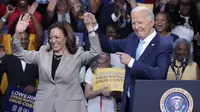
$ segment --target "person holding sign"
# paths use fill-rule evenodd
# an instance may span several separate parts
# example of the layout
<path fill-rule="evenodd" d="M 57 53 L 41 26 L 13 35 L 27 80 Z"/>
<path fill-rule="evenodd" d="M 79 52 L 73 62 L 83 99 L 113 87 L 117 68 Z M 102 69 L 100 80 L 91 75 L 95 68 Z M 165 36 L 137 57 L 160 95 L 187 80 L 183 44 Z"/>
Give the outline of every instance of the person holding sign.
<path fill-rule="evenodd" d="M 39 51 L 27 51 L 22 48 L 20 44 L 21 34 L 28 26 L 30 20 L 30 16 L 27 12 L 22 19 L 21 16 L 16 27 L 16 31 L 13 38 L 11 40 L 13 54 L 17 56 L 21 59 L 28 63 L 33 63 L 37 65 L 39 69 L 39 85 L 38 85 L 36 97 L 34 105 L 34 111 L 37 112 L 87 112 L 86 107 L 84 94 L 80 85 L 79 80 L 79 74 L 81 67 L 90 62 L 90 61 L 101 53 L 101 49 L 98 38 L 98 35 L 92 30 L 93 26 L 91 19 L 91 13 L 84 13 L 84 22 L 86 26 L 89 35 L 89 39 L 91 44 L 90 51 L 84 52 L 83 48 L 79 48 L 76 46 L 76 42 L 74 33 L 69 23 L 65 22 L 57 22 L 51 25 L 48 31 L 48 46 L 42 46 Z"/>
<path fill-rule="evenodd" d="M 172 44 L 166 43 L 155 30 L 153 27 L 154 25 L 154 15 L 150 9 L 144 6 L 139 6 L 131 10 L 131 16 L 132 28 L 135 32 L 130 33 L 128 37 L 124 39 L 118 40 L 109 40 L 104 36 L 100 36 L 100 40 L 101 46 L 104 52 L 110 52 L 114 53 L 117 52 L 116 54 L 120 56 L 120 62 L 126 66 L 125 68 L 126 72 L 125 74 L 124 89 L 122 97 L 122 101 L 121 112 L 133 112 L 134 92 L 135 84 L 135 80 L 138 79 L 147 79 L 151 80 L 166 79 L 166 77 L 169 65 L 170 53 L 172 53 Z M 93 17 L 94 24 L 96 20 L 95 17 Z"/>
<path fill-rule="evenodd" d="M 116 102 L 114 98 L 112 97 L 111 92 L 109 87 L 103 87 L 100 89 L 96 91 L 93 90 L 92 77 L 97 69 L 106 68 L 111 68 L 110 61 L 110 55 L 107 53 L 102 52 L 99 59 L 90 66 L 92 67 L 88 69 L 86 73 L 85 80 L 86 83 L 85 88 L 85 95 L 88 100 L 88 106 L 87 108 L 88 112 L 116 112 Z"/>

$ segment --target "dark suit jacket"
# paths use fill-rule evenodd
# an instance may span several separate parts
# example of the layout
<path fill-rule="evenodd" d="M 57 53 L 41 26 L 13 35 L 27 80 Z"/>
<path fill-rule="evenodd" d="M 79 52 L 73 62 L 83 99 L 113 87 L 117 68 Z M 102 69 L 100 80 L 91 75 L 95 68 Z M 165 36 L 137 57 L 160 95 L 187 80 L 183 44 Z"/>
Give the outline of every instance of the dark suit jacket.
<path fill-rule="evenodd" d="M 99 23 L 101 29 L 103 29 L 109 24 L 116 24 L 117 26 L 118 22 L 114 22 L 111 17 L 111 16 L 114 12 L 114 2 L 112 2 L 102 8 L 100 12 L 100 16 Z M 122 28 L 119 29 L 120 37 L 121 38 L 127 37 L 129 34 L 130 33 L 132 32 L 132 27 L 131 23 L 127 23 L 126 27 Z M 126 13 L 130 15 L 131 9 L 131 5 L 130 7 L 129 3 L 125 3 L 127 4 L 127 8 Z"/>
<path fill-rule="evenodd" d="M 7 74 L 8 80 L 8 84 L 14 86 L 26 87 L 26 86 L 30 85 L 35 86 L 36 84 L 36 80 L 38 77 L 38 69 L 36 65 L 30 64 L 26 64 L 25 71 L 23 72 L 21 61 L 19 58 L 13 55 L 6 55 L 3 59 L 3 60 L 0 66 L 0 73 L 3 74 L 5 72 Z"/>
<path fill-rule="evenodd" d="M 133 112 L 134 91 L 135 81 L 135 80 L 140 79 L 153 80 L 162 79 L 166 79 L 166 77 L 168 69 L 169 64 L 170 54 L 172 51 L 172 44 L 166 43 L 163 41 L 161 37 L 157 34 L 149 44 L 143 53 L 140 57 L 139 60 L 135 60 L 134 64 L 133 64 L 132 68 L 126 67 L 125 77 L 124 88 L 122 99 L 122 103 L 121 112 L 125 112 L 127 93 L 127 91 L 130 84 L 130 112 Z M 110 41 L 102 35 L 100 36 L 100 40 L 102 47 L 105 52 L 123 52 L 128 54 L 133 58 L 135 58 L 137 46 L 138 46 L 139 38 L 134 34 L 136 33 L 131 33 L 126 39 L 118 40 L 114 40 Z"/>

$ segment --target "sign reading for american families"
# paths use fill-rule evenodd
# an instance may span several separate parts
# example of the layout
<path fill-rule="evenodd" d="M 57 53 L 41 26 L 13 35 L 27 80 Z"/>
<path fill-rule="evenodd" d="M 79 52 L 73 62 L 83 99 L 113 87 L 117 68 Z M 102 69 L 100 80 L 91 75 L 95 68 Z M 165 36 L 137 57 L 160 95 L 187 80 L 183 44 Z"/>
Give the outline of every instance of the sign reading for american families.
<path fill-rule="evenodd" d="M 123 86 L 125 74 L 125 70 L 124 69 L 110 68 L 102 68 L 104 69 L 99 69 L 95 72 L 97 73 L 92 75 L 92 80 L 93 90 L 95 91 L 101 89 L 103 87 L 107 87 L 112 91 L 123 91 Z"/>
<path fill-rule="evenodd" d="M 5 112 L 33 112 L 33 108 L 35 99 L 35 93 L 28 95 L 24 93 L 24 89 L 22 88 L 15 87 L 9 86 L 5 99 L 3 107 L 2 106 L 2 111 Z"/>

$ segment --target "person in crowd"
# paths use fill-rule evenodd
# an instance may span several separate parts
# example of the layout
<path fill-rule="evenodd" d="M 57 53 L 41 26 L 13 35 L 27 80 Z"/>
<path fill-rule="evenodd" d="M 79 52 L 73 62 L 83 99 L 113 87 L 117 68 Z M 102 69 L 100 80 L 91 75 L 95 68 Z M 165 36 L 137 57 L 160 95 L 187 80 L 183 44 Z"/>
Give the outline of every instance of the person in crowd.
<path fill-rule="evenodd" d="M 157 14 L 159 12 L 165 12 L 169 15 L 172 20 L 177 18 L 173 17 L 179 12 L 179 6 L 180 0 L 155 0 L 155 2 L 153 10 L 154 14 Z"/>
<path fill-rule="evenodd" d="M 192 45 L 194 57 L 195 63 L 196 61 L 199 67 L 200 64 L 200 48 L 199 44 L 200 38 L 199 31 L 200 33 L 200 24 L 198 16 L 197 17 L 198 13 L 197 8 L 193 0 L 180 0 L 180 13 L 177 13 L 172 22 L 175 26 L 172 30 L 171 32 L 177 35 L 181 38 L 184 38 L 193 43 L 193 47 Z"/>
<path fill-rule="evenodd" d="M 100 15 L 99 24 L 101 29 L 104 29 L 106 25 L 110 24 L 114 24 L 118 25 L 120 29 L 119 28 L 120 34 L 120 38 L 124 38 L 129 35 L 130 32 L 131 34 L 132 27 L 131 29 L 130 19 L 130 15 L 129 15 L 131 11 L 131 9 L 135 8 L 137 5 L 136 1 L 134 0 L 130 0 L 130 2 L 123 0 L 115 0 L 114 2 L 110 2 L 110 3 L 103 7 L 102 8 L 100 11 Z"/>
<path fill-rule="evenodd" d="M 183 38 L 179 38 L 181 39 L 176 40 L 174 44 L 174 54 L 172 58 L 174 58 L 174 62 L 171 62 L 171 67 L 169 67 L 167 78 L 167 80 L 176 80 L 176 76 L 177 76 L 177 80 L 196 80 L 200 78 L 199 74 L 197 74 L 198 67 L 197 66 L 196 62 L 193 62 L 191 48 L 191 42 Z M 185 57 L 185 61 L 184 59 Z M 185 64 L 187 65 L 184 65 Z"/>
<path fill-rule="evenodd" d="M 28 39 L 29 37 L 29 43 L 28 50 L 38 50 L 42 43 L 43 39 L 43 29 L 41 25 L 37 19 L 31 14 L 29 15 L 31 15 L 31 19 L 35 28 L 36 28 L 36 33 L 34 34 L 32 34 L 29 28 L 24 31 L 23 34 L 25 37 L 26 35 Z M 10 44 L 10 40 L 11 36 L 13 36 L 15 32 L 16 25 L 19 19 L 19 16 L 12 24 L 12 26 L 10 30 L 10 34 L 4 34 L 2 39 L 0 39 L 1 40 L 0 43 L 4 43 L 2 44 L 6 47 L 7 51 L 7 54 L 11 54 L 12 52 Z M 7 13 L 2 17 L 6 19 L 10 16 L 9 15 L 13 13 L 15 9 L 13 8 L 14 9 L 9 9 L 9 7 L 7 7 Z M 34 13 L 34 11 L 35 11 L 37 7 L 37 3 L 34 5 L 32 5 L 29 11 Z M 5 24 L 5 21 L 1 20 L 0 21 L 0 30 L 1 32 Z M 24 15 L 23 13 L 22 15 Z M 30 23 L 29 25 L 31 25 Z"/>
<path fill-rule="evenodd" d="M 104 52 L 108 52 L 113 53 L 117 52 L 116 54 L 120 56 L 120 62 L 125 65 L 125 78 L 122 99 L 121 112 L 133 112 L 134 91 L 135 85 L 135 80 L 138 79 L 149 79 L 153 80 L 162 79 L 166 79 L 168 69 L 169 65 L 170 53 L 172 53 L 172 44 L 166 43 L 159 35 L 155 30 L 153 27 L 154 25 L 154 15 L 150 9 L 146 7 L 142 6 L 135 7 L 137 8 L 132 9 L 131 13 L 132 27 L 134 31 L 126 38 L 121 40 L 109 40 L 104 36 L 99 36 L 101 46 Z M 94 24 L 96 20 L 94 16 L 93 17 Z"/>
<path fill-rule="evenodd" d="M 198 32 L 200 31 L 199 26 L 199 19 L 197 15 L 197 10 L 196 5 L 192 2 L 194 1 L 186 0 L 180 0 L 180 12 L 176 14 L 176 19 L 171 20 L 172 22 L 175 26 L 172 30 L 172 33 L 177 34 L 180 38 L 184 38 L 191 42 L 192 42 L 192 41 L 194 37 L 197 33 Z"/>
<path fill-rule="evenodd" d="M 67 0 L 69 1 L 63 0 L 51 0 L 48 5 L 47 10 L 47 21 L 48 19 L 47 23 L 48 25 L 54 22 L 59 21 L 66 21 L 70 23 L 72 27 L 75 32 L 83 32 L 85 29 L 83 19 L 83 14 L 82 5 L 80 1 L 78 0 Z"/>
<path fill-rule="evenodd" d="M 36 33 L 36 29 L 38 28 L 36 28 L 33 20 L 36 19 L 39 23 L 40 25 L 42 22 L 42 15 L 38 12 L 36 10 L 37 6 L 38 8 L 38 4 L 39 3 L 35 2 L 30 6 L 29 7 L 30 3 L 30 0 L 18 0 L 16 1 L 17 3 L 16 8 L 14 12 L 10 15 L 8 19 L 5 19 L 5 22 L 8 21 L 8 34 L 12 33 L 11 32 L 10 30 L 11 30 L 13 24 L 21 14 L 30 13 L 31 16 L 31 20 L 29 24 L 30 24 L 28 28 L 29 28 L 30 33 L 34 34 Z M 15 2 L 15 1 L 11 1 L 14 2 Z M 14 4 L 16 3 L 12 3 Z"/>
<path fill-rule="evenodd" d="M 115 40 L 119 39 L 120 34 L 119 33 L 119 29 L 117 25 L 115 24 L 108 24 L 105 29 L 104 33 L 106 37 L 108 37 L 109 40 Z M 120 61 L 119 56 L 113 53 L 110 54 L 111 60 L 110 58 L 110 63 L 112 66 L 112 67 L 116 68 L 120 68 L 124 69 L 125 67 Z"/>
<path fill-rule="evenodd" d="M 37 90 L 36 99 L 34 105 L 34 111 L 39 112 L 87 112 L 86 107 L 84 94 L 81 88 L 79 80 L 79 73 L 82 66 L 89 63 L 90 61 L 101 53 L 101 49 L 98 38 L 98 35 L 92 30 L 93 26 L 91 19 L 91 13 L 84 13 L 84 22 L 86 26 L 88 32 L 91 45 L 90 51 L 84 52 L 82 48 L 77 47 L 74 33 L 69 23 L 65 22 L 57 22 L 51 25 L 48 31 L 48 46 L 42 46 L 39 51 L 27 51 L 21 48 L 21 46 L 19 43 L 21 38 L 21 34 L 28 26 L 28 21 L 30 20 L 30 16 L 27 12 L 23 18 L 20 17 L 20 19 L 16 27 L 16 30 L 11 42 L 13 54 L 28 63 L 32 63 L 36 64 L 39 68 L 39 84 Z"/>
<path fill-rule="evenodd" d="M 11 54 L 6 54 L 6 48 L 2 45 L 1 44 L 0 51 L 0 62 L 1 60 L 0 69 L 0 75 L 4 77 L 2 80 L 6 80 L 4 78 L 6 77 L 8 81 L 8 87 L 11 86 L 17 87 L 24 88 L 24 92 L 28 94 L 30 94 L 37 91 L 36 79 L 37 81 L 38 79 L 38 69 L 36 65 L 32 64 L 28 64 L 22 60 L 21 60 L 17 57 Z M 21 45 L 23 49 L 27 50 L 28 48 L 29 43 L 29 39 L 27 36 L 23 35 L 22 36 L 21 41 Z M 2 100 L 0 102 L 3 103 L 5 97 L 7 92 L 6 92 L 7 87 L 6 85 L 2 85 L 2 86 L 6 86 L 4 91 L 2 88 L 3 99 L 2 97 Z M 5 77 L 3 76 L 4 74 L 5 76 Z"/>
<path fill-rule="evenodd" d="M 160 12 L 156 14 L 155 19 L 155 27 L 158 32 L 159 32 L 160 36 L 166 38 L 166 42 L 167 41 L 172 44 L 175 43 L 173 42 L 179 38 L 177 35 L 176 35 L 170 32 L 171 22 L 170 24 L 170 19 L 167 13 L 163 12 Z"/>
<path fill-rule="evenodd" d="M 95 62 L 92 63 L 91 68 L 88 69 L 86 73 L 85 80 L 86 83 L 85 88 L 85 95 L 88 100 L 88 106 L 87 108 L 88 112 L 95 112 L 93 111 L 100 112 L 116 112 L 116 102 L 114 98 L 113 98 L 110 89 L 109 91 L 109 87 L 103 87 L 100 89 L 96 91 L 94 91 L 92 87 L 93 87 L 92 80 L 92 75 L 95 74 L 97 69 L 106 68 L 111 68 L 110 61 L 110 55 L 107 53 L 102 52 L 100 55 L 99 59 Z"/>

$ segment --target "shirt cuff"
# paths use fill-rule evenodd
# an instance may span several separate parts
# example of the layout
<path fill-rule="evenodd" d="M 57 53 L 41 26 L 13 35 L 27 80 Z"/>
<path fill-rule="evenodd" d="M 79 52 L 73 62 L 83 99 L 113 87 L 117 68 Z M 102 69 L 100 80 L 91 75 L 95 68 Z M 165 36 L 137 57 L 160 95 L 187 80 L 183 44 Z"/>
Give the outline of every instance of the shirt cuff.
<path fill-rule="evenodd" d="M 99 25 L 97 23 L 93 28 L 94 32 L 95 31 L 99 28 Z"/>
<path fill-rule="evenodd" d="M 135 59 L 131 58 L 130 62 L 128 63 L 128 67 L 131 68 L 132 68 L 132 67 L 134 63 Z"/>
<path fill-rule="evenodd" d="M 14 36 L 10 39 L 12 39 L 12 42 L 21 41 L 15 37 L 15 33 Z"/>
<path fill-rule="evenodd" d="M 111 16 L 112 19 L 115 23 L 117 20 L 117 18 L 115 14 L 113 13 Z"/>

